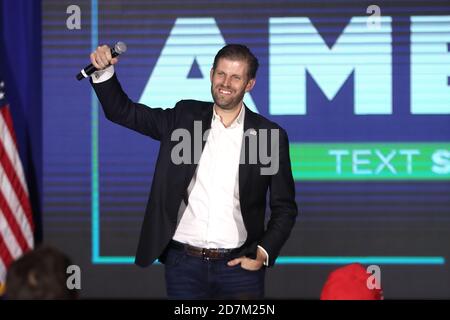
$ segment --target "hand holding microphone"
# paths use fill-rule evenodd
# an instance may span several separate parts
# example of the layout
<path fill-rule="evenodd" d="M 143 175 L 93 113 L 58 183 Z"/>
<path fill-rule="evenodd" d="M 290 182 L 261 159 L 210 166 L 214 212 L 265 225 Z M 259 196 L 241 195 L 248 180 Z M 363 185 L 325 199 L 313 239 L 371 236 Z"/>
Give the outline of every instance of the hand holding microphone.
<path fill-rule="evenodd" d="M 106 45 L 99 46 L 90 56 L 91 64 L 85 67 L 77 76 L 78 81 L 89 76 L 96 71 L 102 70 L 106 68 L 111 65 L 117 64 L 118 60 L 117 56 L 123 53 L 127 50 L 126 44 L 122 42 L 118 42 L 113 49 Z"/>

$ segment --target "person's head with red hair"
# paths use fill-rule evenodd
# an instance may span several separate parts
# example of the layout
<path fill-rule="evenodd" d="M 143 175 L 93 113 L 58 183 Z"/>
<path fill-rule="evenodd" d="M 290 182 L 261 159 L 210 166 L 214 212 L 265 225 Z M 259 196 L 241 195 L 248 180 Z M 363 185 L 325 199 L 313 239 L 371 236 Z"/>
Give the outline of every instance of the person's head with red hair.
<path fill-rule="evenodd" d="M 367 272 L 365 268 L 360 263 L 355 263 L 337 269 L 330 273 L 321 293 L 320 300 L 382 300 L 383 298 L 381 289 L 374 288 L 370 289 L 367 284 L 367 281 L 371 274 Z"/>

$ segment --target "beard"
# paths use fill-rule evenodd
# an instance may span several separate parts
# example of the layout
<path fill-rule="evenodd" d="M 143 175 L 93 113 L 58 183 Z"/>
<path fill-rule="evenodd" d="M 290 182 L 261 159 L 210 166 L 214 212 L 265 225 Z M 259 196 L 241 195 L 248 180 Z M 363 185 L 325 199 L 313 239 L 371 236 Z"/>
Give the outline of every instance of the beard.
<path fill-rule="evenodd" d="M 243 90 L 234 95 L 227 96 L 220 93 L 219 92 L 219 88 L 222 88 L 218 85 L 215 89 L 212 84 L 211 86 L 211 93 L 215 104 L 220 108 L 226 110 L 230 110 L 234 108 L 241 103 L 245 94 L 245 90 Z M 230 89 L 225 89 L 228 90 L 233 91 Z"/>

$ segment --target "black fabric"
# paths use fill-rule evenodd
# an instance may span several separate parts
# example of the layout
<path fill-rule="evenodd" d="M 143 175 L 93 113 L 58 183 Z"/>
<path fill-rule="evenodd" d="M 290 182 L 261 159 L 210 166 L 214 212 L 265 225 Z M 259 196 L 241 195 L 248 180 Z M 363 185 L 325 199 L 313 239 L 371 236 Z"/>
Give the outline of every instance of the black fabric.
<path fill-rule="evenodd" d="M 105 115 L 109 120 L 160 141 L 160 146 L 150 194 L 147 205 L 136 256 L 136 265 L 147 266 L 158 258 L 163 263 L 165 250 L 175 232 L 178 218 L 178 210 L 197 166 L 193 160 L 190 164 L 175 164 L 171 158 L 171 151 L 180 141 L 171 141 L 171 135 L 175 129 L 186 129 L 194 137 L 194 121 L 200 121 L 202 125 L 202 135 L 210 128 L 213 111 L 213 103 L 190 100 L 179 101 L 173 109 L 152 108 L 131 101 L 124 92 L 115 74 L 112 78 L 107 81 L 92 85 L 103 107 Z M 248 161 L 239 165 L 239 189 L 241 210 L 247 234 L 247 239 L 237 255 L 255 258 L 258 244 L 262 246 L 269 255 L 269 266 L 272 266 L 283 245 L 288 238 L 297 217 L 297 206 L 295 200 L 295 187 L 292 175 L 289 154 L 289 144 L 286 132 L 276 124 L 253 112 L 246 107 L 244 125 L 244 132 L 251 129 L 258 133 L 260 129 L 277 129 L 279 134 L 279 159 L 279 171 L 273 175 L 261 175 L 260 169 L 264 167 L 259 161 L 255 164 Z M 265 229 L 266 195 L 270 189 L 271 217 Z M 245 159 L 249 159 L 249 148 L 245 146 Z M 192 139 L 192 155 L 194 155 L 194 139 Z M 243 148 L 248 142 L 244 135 Z M 202 141 L 203 148 L 206 141 Z"/>

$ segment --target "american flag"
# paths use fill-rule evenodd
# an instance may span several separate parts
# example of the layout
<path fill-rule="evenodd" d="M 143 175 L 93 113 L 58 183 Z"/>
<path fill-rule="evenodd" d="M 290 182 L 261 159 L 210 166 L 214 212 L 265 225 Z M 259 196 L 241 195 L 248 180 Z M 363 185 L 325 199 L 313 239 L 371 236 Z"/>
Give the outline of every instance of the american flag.
<path fill-rule="evenodd" d="M 4 88 L 4 83 L 0 77 L 0 285 L 4 282 L 8 266 L 16 259 L 34 246 L 33 233 L 34 228 L 28 190 L 26 183 L 23 169 L 18 152 L 17 144 L 11 116 L 9 106 L 6 100 Z"/>

